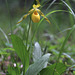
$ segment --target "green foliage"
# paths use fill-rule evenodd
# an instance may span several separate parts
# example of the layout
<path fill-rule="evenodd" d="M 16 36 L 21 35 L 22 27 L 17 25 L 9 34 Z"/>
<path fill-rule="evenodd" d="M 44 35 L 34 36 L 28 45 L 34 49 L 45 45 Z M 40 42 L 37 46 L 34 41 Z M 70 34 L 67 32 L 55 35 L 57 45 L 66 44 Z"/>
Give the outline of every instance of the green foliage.
<path fill-rule="evenodd" d="M 20 58 L 24 66 L 25 73 L 27 71 L 29 64 L 29 53 L 25 47 L 24 43 L 23 42 L 19 37 L 15 35 L 11 35 L 12 43 L 15 50 L 17 54 Z"/>
<path fill-rule="evenodd" d="M 10 67 L 9 65 L 8 70 L 8 74 L 6 75 L 20 75 L 20 69 L 17 67 Z"/>
<path fill-rule="evenodd" d="M 6 50 L 1 50 L 0 48 L 0 54 L 10 54 L 5 51 Z"/>
<path fill-rule="evenodd" d="M 33 63 L 35 64 L 30 65 L 25 75 L 37 75 L 44 67 L 49 58 L 50 54 L 46 54 L 40 58 L 35 62 Z"/>
<path fill-rule="evenodd" d="M 51 24 L 47 23 L 45 22 L 44 18 L 42 18 L 39 23 L 33 23 L 31 19 L 31 14 L 28 19 L 27 17 L 21 24 L 15 26 L 13 25 L 12 24 L 13 19 L 16 21 L 16 18 L 14 18 L 21 15 L 18 15 L 16 16 L 12 19 L 11 18 L 11 14 L 14 12 L 10 13 L 10 7 L 7 0 L 6 1 L 6 5 L 8 10 L 8 14 L 10 23 L 10 27 L 11 33 L 8 32 L 11 37 L 10 36 L 8 37 L 6 32 L 5 34 L 5 28 L 6 23 L 3 23 L 2 24 L 4 24 L 3 29 L 1 23 L 0 22 L 1 27 L 0 28 L 1 35 L 0 38 L 1 42 L 0 43 L 2 46 L 2 48 L 0 48 L 0 68 L 5 72 L 6 70 L 6 74 L 9 75 L 60 75 L 64 73 L 65 74 L 63 75 L 68 74 L 66 75 L 75 74 L 75 65 L 73 65 L 75 62 L 75 56 L 74 58 L 75 52 L 75 45 L 73 44 L 75 37 L 74 39 L 75 33 L 74 34 L 75 27 L 75 14 L 73 10 L 71 5 L 70 0 L 60 0 L 60 3 L 57 3 L 56 0 L 53 0 L 51 3 L 50 0 L 42 0 L 40 1 L 41 7 L 39 8 L 37 8 L 41 10 L 43 6 L 46 10 L 45 12 L 48 13 L 44 17 L 48 17 L 49 20 L 50 19 Z M 30 10 L 32 7 L 34 3 L 35 5 L 37 0 L 34 0 L 31 6 L 30 5 Z M 21 13 L 22 16 L 23 12 L 20 11 L 24 9 L 21 9 L 20 7 L 19 14 Z M 9 66 L 6 65 L 8 64 L 5 64 L 5 61 L 7 61 L 9 65 Z M 25 0 L 25 7 L 26 9 L 26 5 L 27 1 Z M 8 59 L 8 56 L 11 56 L 11 59 Z M 20 66 L 22 63 L 23 67 L 21 68 Z M 28 10 L 29 10 L 28 7 L 30 4 L 28 4 L 27 9 Z M 24 14 L 26 12 L 25 8 L 24 10 Z M 7 17 L 6 16 L 5 21 L 7 21 Z M 42 34 L 48 34 L 44 36 Z M 16 63 L 16 66 L 14 66 L 14 63 Z M 15 35 L 11 34 L 14 33 Z M 66 8 L 67 6 L 68 10 Z M 45 18 L 46 20 L 48 18 Z M 66 63 L 66 65 L 63 64 Z M 43 9 L 42 11 L 44 12 Z M 49 55 L 51 54 L 52 56 Z M 14 0 L 16 1 L 18 0 Z M 43 16 L 43 14 L 41 15 Z M 4 22 L 4 18 L 3 21 Z M 3 37 L 2 35 L 3 33 Z M 66 38 L 65 36 L 66 34 Z M 5 40 L 6 38 L 6 42 Z M 38 43 L 37 41 L 38 39 Z M 8 67 L 8 69 L 6 68 Z M 54 7 L 51 7 L 52 6 Z M 3 15 L 4 17 L 4 14 Z"/>
<path fill-rule="evenodd" d="M 57 62 L 58 61 L 62 54 L 63 51 L 64 53 L 64 45 L 65 47 L 67 40 L 68 42 L 68 39 L 75 28 L 75 25 L 74 25 L 67 35 L 63 43 L 62 44 L 61 48 L 59 49 L 61 50 L 59 54 L 58 58 Z"/>
<path fill-rule="evenodd" d="M 58 63 L 56 68 L 55 70 L 56 63 L 52 65 L 51 65 L 44 69 L 40 72 L 41 75 L 61 75 L 64 71 L 65 73 L 66 67 L 63 63 Z M 54 73 L 55 74 L 53 74 L 53 73 Z"/>

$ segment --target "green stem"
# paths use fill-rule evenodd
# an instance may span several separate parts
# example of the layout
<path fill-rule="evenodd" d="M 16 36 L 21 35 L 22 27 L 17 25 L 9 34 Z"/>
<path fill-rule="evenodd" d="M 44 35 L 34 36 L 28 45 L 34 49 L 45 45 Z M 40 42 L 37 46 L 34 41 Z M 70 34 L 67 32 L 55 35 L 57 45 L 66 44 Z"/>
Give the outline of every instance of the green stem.
<path fill-rule="evenodd" d="M 29 33 L 31 28 L 31 19 L 30 17 L 29 27 L 28 28 L 26 40 L 26 51 L 27 49 L 28 41 L 29 37 Z M 25 63 L 24 61 L 24 65 L 23 68 L 24 66 L 23 75 L 25 75 Z"/>
<path fill-rule="evenodd" d="M 29 26 L 27 34 L 26 43 L 26 48 L 27 50 L 27 46 L 29 37 L 29 33 L 31 26 L 31 17 L 30 19 Z"/>
<path fill-rule="evenodd" d="M 25 61 L 23 64 L 23 75 L 25 75 Z M 24 58 L 25 60 L 25 57 Z"/>
<path fill-rule="evenodd" d="M 34 37 L 38 29 L 39 25 L 36 27 L 36 28 L 34 33 L 31 39 L 30 46 L 29 46 L 28 50 L 29 52 L 32 42 Z"/>

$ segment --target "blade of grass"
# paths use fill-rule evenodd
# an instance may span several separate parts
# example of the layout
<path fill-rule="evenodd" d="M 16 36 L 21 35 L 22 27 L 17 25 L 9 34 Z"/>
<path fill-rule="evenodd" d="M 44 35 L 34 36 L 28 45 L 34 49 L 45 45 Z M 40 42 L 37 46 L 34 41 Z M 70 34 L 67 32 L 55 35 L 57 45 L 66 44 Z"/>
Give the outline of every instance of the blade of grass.
<path fill-rule="evenodd" d="M 50 17 L 54 25 L 56 25 L 56 26 L 59 32 L 60 31 L 61 31 L 59 27 L 53 17 Z"/>
<path fill-rule="evenodd" d="M 7 41 L 8 44 L 9 42 L 9 40 L 7 36 L 4 31 L 0 28 L 0 30 L 3 34 Z"/>
<path fill-rule="evenodd" d="M 53 0 L 47 8 L 46 11 L 54 4 L 56 0 Z"/>
<path fill-rule="evenodd" d="M 75 20 L 75 14 L 74 11 L 72 9 L 69 1 L 67 0 L 67 2 L 65 2 L 65 1 L 61 0 L 68 7 L 68 9 L 72 13 L 72 15 L 71 14 L 69 14 L 69 17 L 70 17 L 70 23 L 72 27 L 75 24 L 75 21 L 74 20 Z M 72 36 L 74 40 L 73 41 L 75 41 L 75 35 L 74 36 L 75 32 L 73 32 Z M 72 15 L 74 15 L 72 16 Z M 74 17 L 74 18 L 73 17 Z"/>
<path fill-rule="evenodd" d="M 69 13 L 69 17 L 71 25 L 74 25 L 74 20 L 72 15 L 70 14 Z M 70 2 L 67 0 L 67 2 L 71 9 L 72 11 L 72 8 Z M 68 9 L 69 11 L 69 8 Z"/>
<path fill-rule="evenodd" d="M 2 50 L 6 51 L 7 50 L 16 51 L 12 48 L 3 48 Z"/>
<path fill-rule="evenodd" d="M 26 50 L 27 48 L 28 41 L 29 37 L 29 33 L 31 28 L 31 17 L 30 20 L 28 30 L 26 40 Z"/>
<path fill-rule="evenodd" d="M 68 39 L 75 28 L 75 25 L 74 25 L 67 35 L 63 43 L 62 44 L 61 49 L 60 47 L 60 52 L 57 60 L 56 65 L 54 69 L 55 70 L 57 66 L 57 64 L 59 60 L 60 56 L 61 58 L 62 53 L 64 50 L 64 48 L 68 40 Z M 54 75 L 54 71 L 53 74 Z"/>
<path fill-rule="evenodd" d="M 9 7 L 8 2 L 9 1 L 5 0 L 7 9 L 8 11 L 9 20 L 9 24 L 11 31 L 11 35 L 12 33 L 12 29 L 11 18 L 10 11 Z"/>
<path fill-rule="evenodd" d="M 65 29 L 57 33 L 58 34 L 71 30 L 73 28 L 69 28 Z"/>
<path fill-rule="evenodd" d="M 44 1 L 45 0 L 41 0 L 41 5 L 40 9 L 46 5 L 50 0 Z"/>
<path fill-rule="evenodd" d="M 61 0 L 68 8 L 74 17 L 75 19 L 75 14 L 71 8 L 65 1 Z"/>

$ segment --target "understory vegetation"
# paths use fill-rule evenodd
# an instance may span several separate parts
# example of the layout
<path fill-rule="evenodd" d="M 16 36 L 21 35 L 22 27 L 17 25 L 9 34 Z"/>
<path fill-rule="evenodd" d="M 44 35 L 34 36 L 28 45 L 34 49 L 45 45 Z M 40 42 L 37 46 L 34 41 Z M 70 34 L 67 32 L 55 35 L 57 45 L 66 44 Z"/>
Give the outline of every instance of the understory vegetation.
<path fill-rule="evenodd" d="M 0 75 L 75 75 L 75 0 L 3 0 L 5 1 L 0 1 Z"/>

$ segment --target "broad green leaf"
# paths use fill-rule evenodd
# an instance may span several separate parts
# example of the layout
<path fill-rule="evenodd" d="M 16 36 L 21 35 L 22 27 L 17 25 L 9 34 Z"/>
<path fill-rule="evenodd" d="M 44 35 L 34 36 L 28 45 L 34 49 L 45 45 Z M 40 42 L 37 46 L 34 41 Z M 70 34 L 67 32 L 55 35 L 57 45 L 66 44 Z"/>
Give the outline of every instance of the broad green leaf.
<path fill-rule="evenodd" d="M 15 50 L 17 54 L 20 58 L 23 64 L 24 67 L 25 65 L 25 72 L 28 68 L 29 64 L 29 52 L 27 51 L 23 42 L 23 39 L 22 41 L 20 37 L 19 39 L 19 37 L 15 35 L 11 35 L 12 43 L 13 47 Z"/>
<path fill-rule="evenodd" d="M 42 53 L 41 48 L 38 42 L 37 41 L 34 45 L 33 58 L 34 63 L 36 60 L 37 62 L 37 58 L 38 60 L 41 56 L 42 58 Z"/>
<path fill-rule="evenodd" d="M 50 53 L 46 54 L 36 61 L 34 64 L 30 65 L 25 75 L 36 75 L 43 69 L 46 62 L 48 61 L 50 54 L 48 54 Z"/>
<path fill-rule="evenodd" d="M 56 69 L 54 69 L 56 65 L 56 64 L 54 64 L 48 67 L 43 69 L 40 73 L 40 75 L 60 75 L 65 71 L 66 71 L 66 66 L 62 63 L 57 63 L 57 66 Z M 54 74 L 53 73 L 54 71 Z"/>

